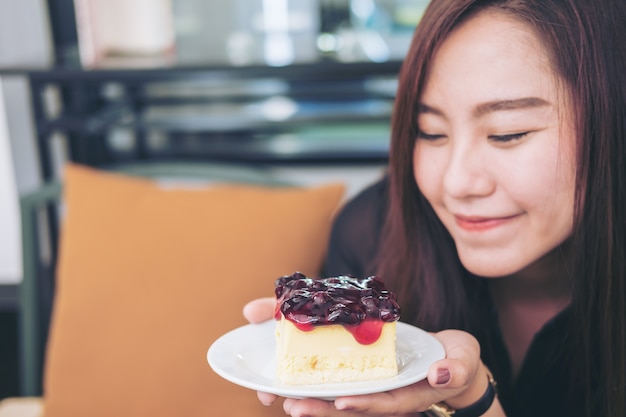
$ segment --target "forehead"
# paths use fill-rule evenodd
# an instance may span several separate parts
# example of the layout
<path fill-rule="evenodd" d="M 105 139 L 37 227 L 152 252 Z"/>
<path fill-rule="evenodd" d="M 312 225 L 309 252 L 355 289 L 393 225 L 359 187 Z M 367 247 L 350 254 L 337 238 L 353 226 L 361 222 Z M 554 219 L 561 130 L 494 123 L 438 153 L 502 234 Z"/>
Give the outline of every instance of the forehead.
<path fill-rule="evenodd" d="M 511 13 L 495 9 L 485 9 L 469 16 L 460 21 L 447 37 L 443 43 L 442 50 L 446 44 L 449 48 L 451 43 L 461 43 L 479 45 L 497 45 L 501 43 L 516 43 L 526 44 L 538 54 L 547 56 L 546 50 L 534 29 L 526 22 Z M 515 51 L 509 47 L 511 52 Z"/>
<path fill-rule="evenodd" d="M 444 84 L 448 88 L 456 89 L 458 95 L 469 94 L 478 97 L 484 95 L 486 99 L 505 98 L 507 97 L 486 97 L 490 95 L 518 95 L 539 92 L 534 90 L 542 90 L 548 94 L 555 93 L 557 78 L 550 61 L 548 52 L 539 38 L 528 25 L 504 12 L 485 10 L 470 17 L 452 31 L 433 57 L 426 82 L 426 96 L 432 89 L 432 83 L 436 84 L 438 88 Z"/>

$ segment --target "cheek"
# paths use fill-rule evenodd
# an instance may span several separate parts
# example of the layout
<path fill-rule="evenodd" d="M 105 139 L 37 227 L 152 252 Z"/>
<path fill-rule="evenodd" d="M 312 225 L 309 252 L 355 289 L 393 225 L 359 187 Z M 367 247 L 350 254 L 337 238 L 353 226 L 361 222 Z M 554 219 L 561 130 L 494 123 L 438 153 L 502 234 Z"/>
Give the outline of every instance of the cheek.
<path fill-rule="evenodd" d="M 508 167 L 518 167 L 517 174 L 511 173 L 510 177 L 515 179 L 513 186 L 508 187 L 511 193 L 523 201 L 542 211 L 551 212 L 557 212 L 568 213 L 573 206 L 575 187 L 575 162 L 569 150 L 556 146 L 550 150 L 536 151 L 526 158 L 523 164 L 512 164 Z M 528 175 L 522 175 L 524 166 L 533 168 L 526 171 Z"/>
<path fill-rule="evenodd" d="M 426 146 L 420 146 L 418 141 L 414 149 L 413 158 L 413 171 L 415 180 L 419 189 L 426 199 L 433 205 L 438 194 L 440 180 L 442 173 L 440 171 L 443 164 L 437 163 L 436 153 Z"/>

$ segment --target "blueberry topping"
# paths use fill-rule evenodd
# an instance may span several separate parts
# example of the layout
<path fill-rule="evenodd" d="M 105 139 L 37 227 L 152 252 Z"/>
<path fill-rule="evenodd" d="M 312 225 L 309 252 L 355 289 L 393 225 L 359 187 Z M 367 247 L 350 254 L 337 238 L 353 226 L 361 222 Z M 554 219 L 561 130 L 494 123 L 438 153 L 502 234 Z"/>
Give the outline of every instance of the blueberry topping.
<path fill-rule="evenodd" d="M 350 276 L 342 276 L 319 279 L 314 279 L 307 277 L 301 273 L 297 272 L 292 275 L 279 277 L 275 283 L 275 293 L 279 309 L 286 318 L 301 325 L 315 325 L 332 324 L 357 325 L 367 319 L 380 320 L 387 322 L 397 321 L 400 316 L 400 309 L 398 305 L 396 295 L 386 289 L 383 282 L 376 277 L 358 278 Z"/>

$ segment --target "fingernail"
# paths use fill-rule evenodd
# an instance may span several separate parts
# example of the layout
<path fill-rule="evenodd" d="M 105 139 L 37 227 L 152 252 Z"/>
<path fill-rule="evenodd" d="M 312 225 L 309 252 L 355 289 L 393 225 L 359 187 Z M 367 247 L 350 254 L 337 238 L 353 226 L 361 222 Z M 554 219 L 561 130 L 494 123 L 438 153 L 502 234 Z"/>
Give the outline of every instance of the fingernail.
<path fill-rule="evenodd" d="M 334 401 L 335 410 L 336 409 L 340 411 L 354 411 L 355 409 L 356 408 L 345 401 L 347 400 L 341 399 Z"/>
<path fill-rule="evenodd" d="M 445 368 L 439 368 L 437 371 L 437 377 L 436 384 L 439 385 L 443 385 L 447 384 L 450 380 L 451 377 L 449 369 Z"/>

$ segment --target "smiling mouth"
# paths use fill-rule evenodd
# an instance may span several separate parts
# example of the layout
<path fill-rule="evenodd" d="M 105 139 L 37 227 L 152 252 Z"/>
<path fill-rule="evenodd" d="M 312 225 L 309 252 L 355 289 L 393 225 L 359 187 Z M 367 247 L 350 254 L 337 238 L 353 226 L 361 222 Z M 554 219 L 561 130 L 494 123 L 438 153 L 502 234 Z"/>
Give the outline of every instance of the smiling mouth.
<path fill-rule="evenodd" d="M 520 215 L 515 215 L 503 217 L 490 217 L 468 216 L 454 215 L 455 221 L 458 227 L 466 231 L 475 232 L 490 230 L 510 222 Z"/>

